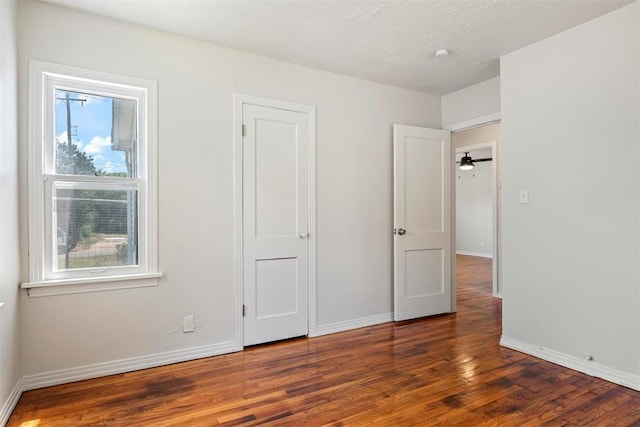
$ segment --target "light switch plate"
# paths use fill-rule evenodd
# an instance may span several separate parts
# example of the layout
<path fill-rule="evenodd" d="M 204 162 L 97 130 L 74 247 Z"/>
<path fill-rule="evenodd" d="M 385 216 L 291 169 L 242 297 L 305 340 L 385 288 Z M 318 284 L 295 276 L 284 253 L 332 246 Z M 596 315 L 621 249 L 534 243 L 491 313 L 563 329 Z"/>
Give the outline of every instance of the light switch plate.
<path fill-rule="evenodd" d="M 521 189 L 519 193 L 519 203 L 522 204 L 528 204 L 529 202 L 529 193 L 528 189 Z"/>

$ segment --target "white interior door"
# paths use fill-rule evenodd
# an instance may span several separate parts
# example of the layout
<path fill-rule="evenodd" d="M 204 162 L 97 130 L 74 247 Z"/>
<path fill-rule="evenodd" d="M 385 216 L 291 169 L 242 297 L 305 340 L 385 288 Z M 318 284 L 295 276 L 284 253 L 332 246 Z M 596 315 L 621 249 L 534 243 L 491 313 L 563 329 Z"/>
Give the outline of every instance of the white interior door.
<path fill-rule="evenodd" d="M 396 321 L 444 313 L 452 312 L 452 258 L 451 203 L 451 140 L 449 131 L 438 130 L 399 125 L 394 125 L 394 317 Z"/>
<path fill-rule="evenodd" d="M 308 331 L 308 253 L 309 230 L 308 209 L 308 115 L 301 112 L 261 105 L 242 104 L 243 140 L 243 299 L 244 306 L 243 339 L 244 346 L 306 335 Z"/>

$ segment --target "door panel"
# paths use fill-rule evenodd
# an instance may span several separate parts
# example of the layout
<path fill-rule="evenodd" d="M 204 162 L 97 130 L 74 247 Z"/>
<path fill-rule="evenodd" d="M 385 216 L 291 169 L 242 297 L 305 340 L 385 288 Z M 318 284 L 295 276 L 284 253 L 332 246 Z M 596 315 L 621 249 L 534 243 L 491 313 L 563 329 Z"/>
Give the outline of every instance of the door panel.
<path fill-rule="evenodd" d="M 394 317 L 395 321 L 450 312 L 452 307 L 451 242 L 451 152 L 450 133 L 446 131 L 398 125 L 394 125 L 394 132 L 394 247 Z"/>
<path fill-rule="evenodd" d="M 406 196 L 404 200 L 405 216 L 405 228 L 418 232 L 426 232 L 433 231 L 442 232 L 443 224 L 443 214 L 442 209 L 432 208 L 435 202 L 442 201 L 443 175 L 442 166 L 443 142 L 437 140 L 433 141 L 415 137 L 407 136 L 404 142 L 404 159 L 403 163 L 405 191 Z"/>
<path fill-rule="evenodd" d="M 405 297 L 409 299 L 441 294 L 444 292 L 442 279 L 443 251 L 438 249 L 428 249 L 424 250 L 410 250 L 405 252 Z"/>
<path fill-rule="evenodd" d="M 292 123 L 285 123 L 259 118 L 255 121 L 255 132 L 259 137 L 255 142 L 255 201 L 256 237 L 286 236 L 295 236 L 298 225 L 297 216 L 297 151 L 296 125 Z"/>
<path fill-rule="evenodd" d="M 245 133 L 243 140 L 243 299 L 245 307 L 244 328 L 244 346 L 305 335 L 308 331 L 308 182 L 307 170 L 308 158 L 307 117 L 304 113 L 264 106 L 244 104 L 242 110 Z"/>
<path fill-rule="evenodd" d="M 256 320 L 265 319 L 271 317 L 296 313 L 299 311 L 298 302 L 298 260 L 295 258 L 278 259 L 256 260 L 256 267 L 255 291 L 256 295 Z"/>

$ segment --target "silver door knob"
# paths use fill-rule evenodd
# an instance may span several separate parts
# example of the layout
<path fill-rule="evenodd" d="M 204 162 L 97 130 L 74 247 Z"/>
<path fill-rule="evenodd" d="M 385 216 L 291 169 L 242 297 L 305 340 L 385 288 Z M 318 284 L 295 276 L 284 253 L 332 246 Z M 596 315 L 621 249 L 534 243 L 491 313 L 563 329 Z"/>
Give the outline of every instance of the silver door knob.
<path fill-rule="evenodd" d="M 303 232 L 305 233 L 299 233 L 299 237 L 302 239 L 308 238 L 309 237 L 309 233 L 307 232 Z"/>
<path fill-rule="evenodd" d="M 406 234 L 406 230 L 402 228 L 399 228 L 398 231 L 398 235 L 402 235 L 401 236 Z"/>

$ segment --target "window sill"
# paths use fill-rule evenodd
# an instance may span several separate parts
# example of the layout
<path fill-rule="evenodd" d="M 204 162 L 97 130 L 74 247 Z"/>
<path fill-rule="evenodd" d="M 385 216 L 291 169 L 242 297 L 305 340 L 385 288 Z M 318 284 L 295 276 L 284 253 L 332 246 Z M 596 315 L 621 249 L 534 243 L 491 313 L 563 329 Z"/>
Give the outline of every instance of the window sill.
<path fill-rule="evenodd" d="M 34 282 L 26 282 L 21 284 L 21 288 L 26 289 L 29 297 L 39 297 L 105 291 L 136 288 L 158 286 L 158 279 L 162 277 L 164 273 L 146 273 L 144 274 L 137 274 L 96 278 L 65 279 Z"/>

